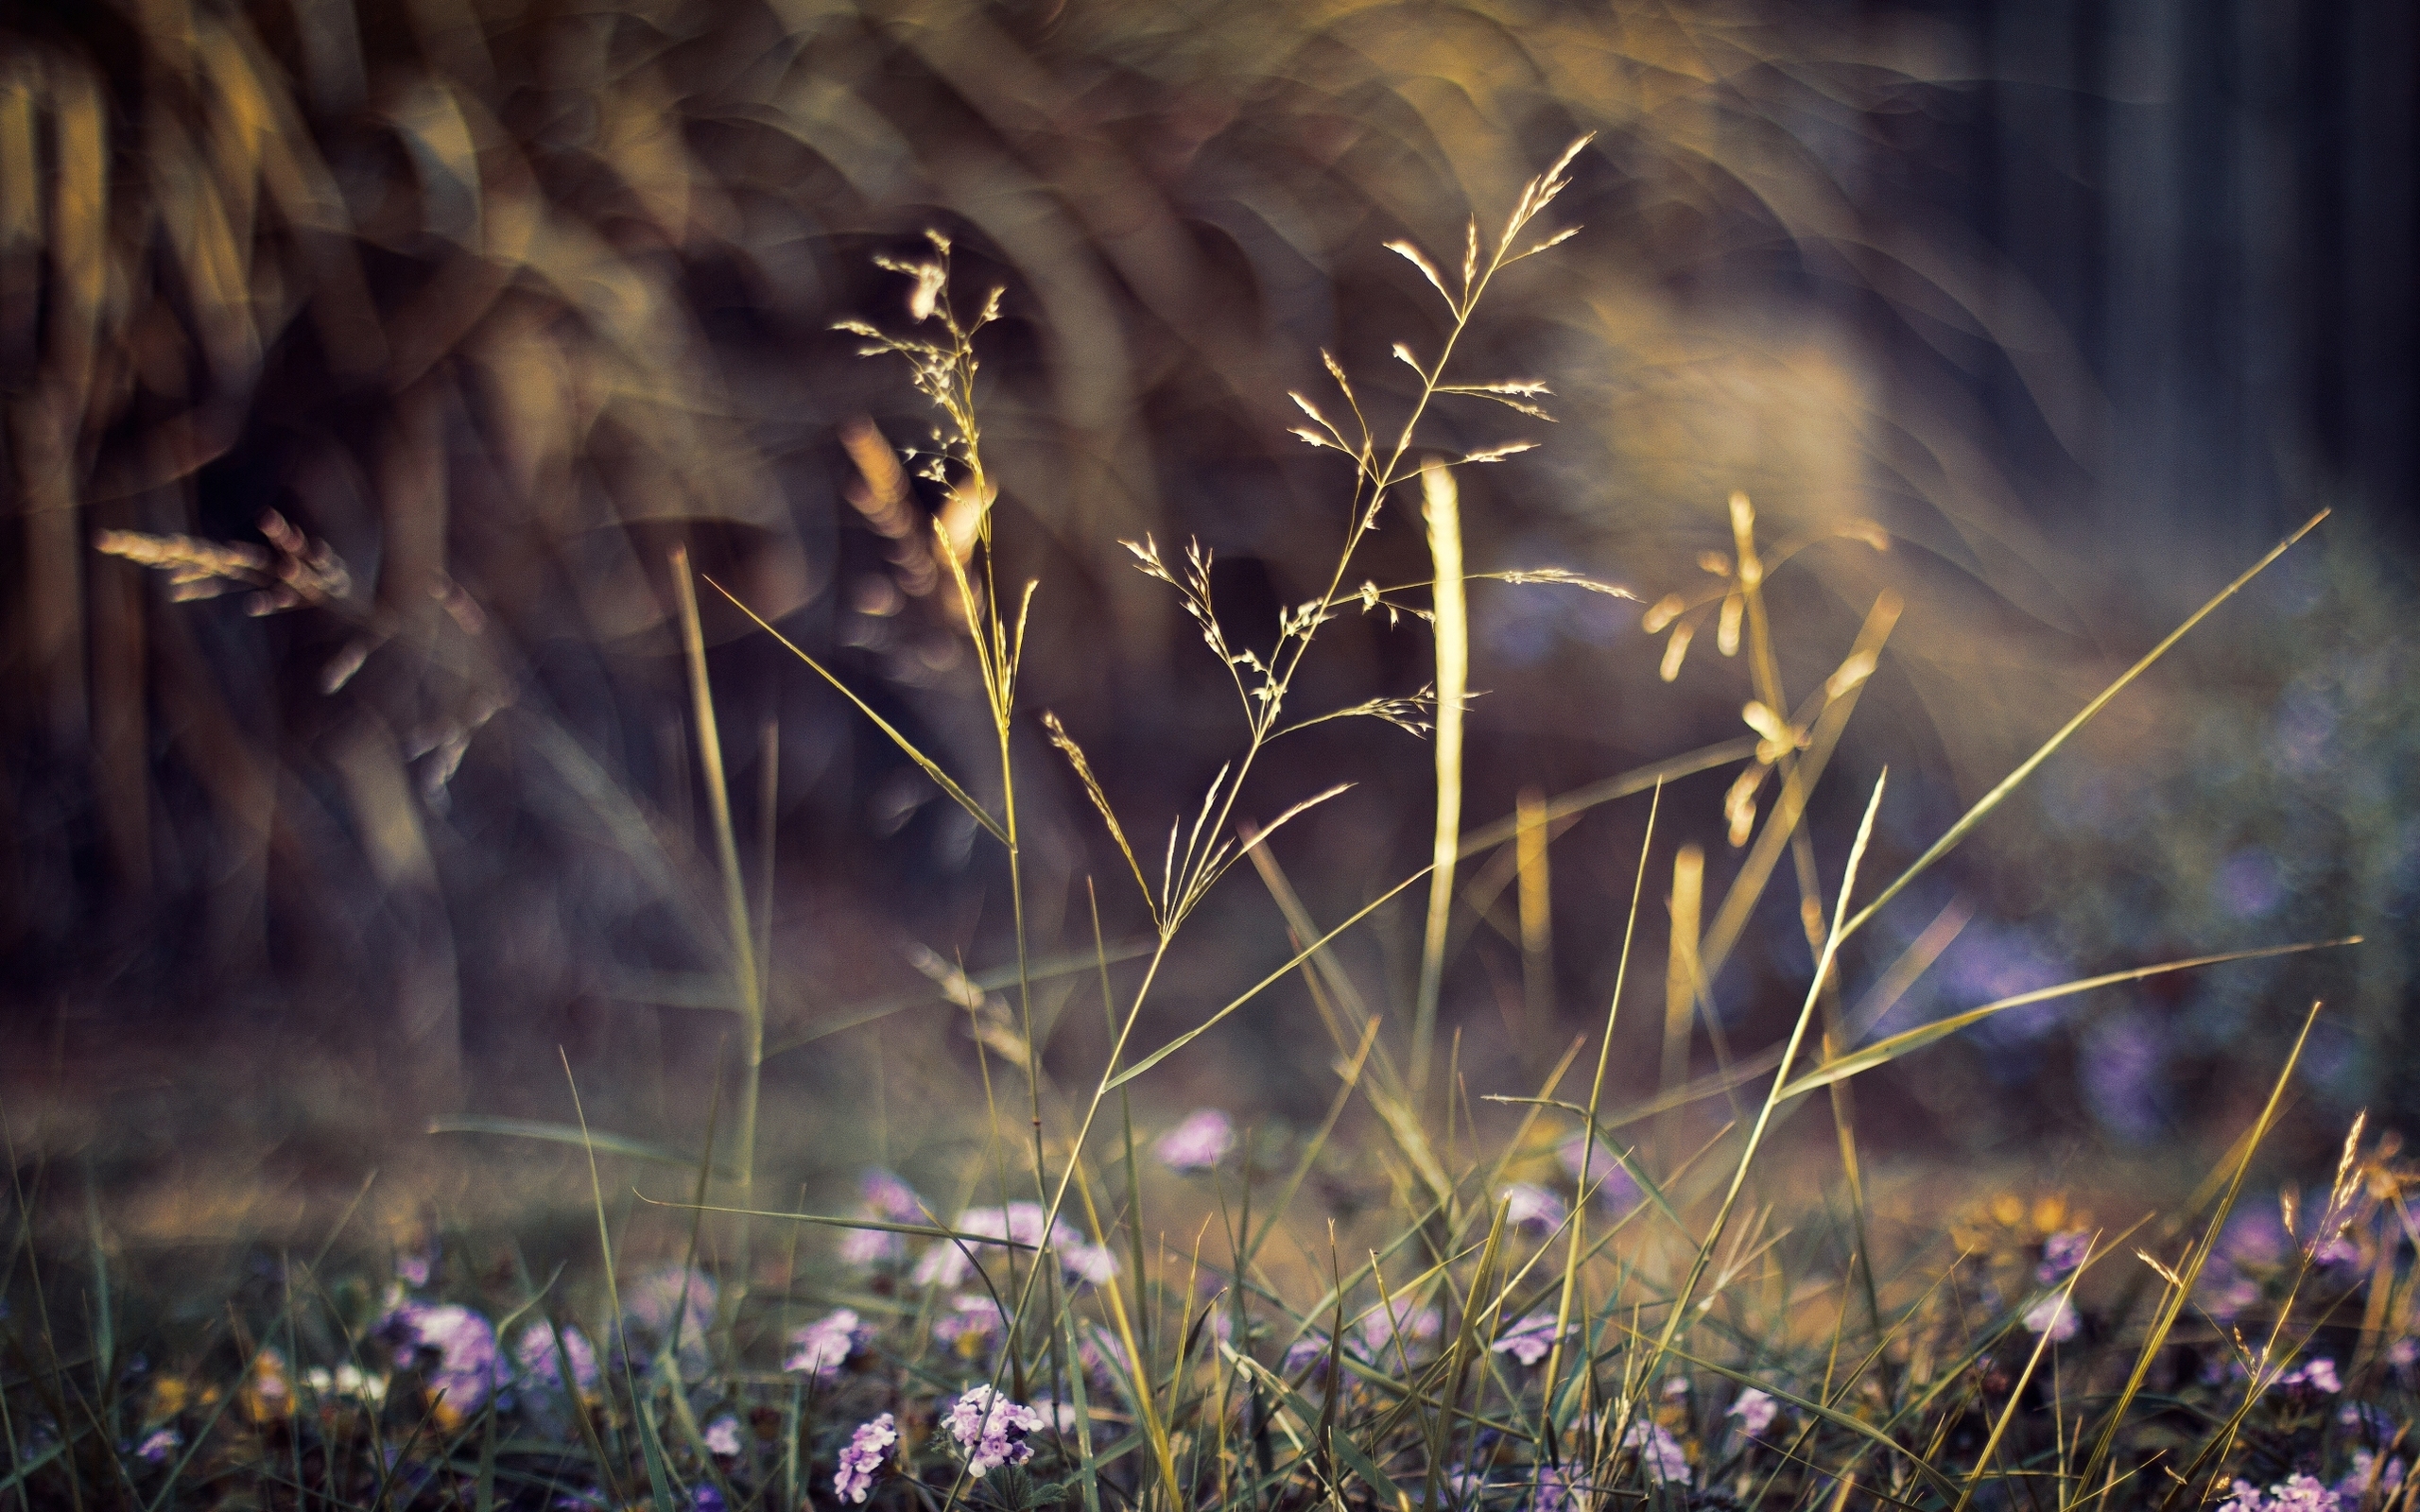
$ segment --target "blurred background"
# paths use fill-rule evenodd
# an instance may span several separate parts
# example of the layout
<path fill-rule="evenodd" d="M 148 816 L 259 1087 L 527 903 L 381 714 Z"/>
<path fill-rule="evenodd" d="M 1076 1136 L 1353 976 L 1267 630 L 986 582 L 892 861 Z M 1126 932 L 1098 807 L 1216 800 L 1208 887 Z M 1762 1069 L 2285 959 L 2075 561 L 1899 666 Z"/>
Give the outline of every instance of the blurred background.
<path fill-rule="evenodd" d="M 1564 566 L 1638 594 L 1476 583 L 1466 823 L 1743 734 L 1748 668 L 1712 644 L 1732 490 L 1752 497 L 1765 541 L 1804 543 L 1770 585 L 1779 677 L 1801 698 L 1839 664 L 1879 593 L 1907 606 L 1807 820 L 1823 877 L 1835 881 L 1874 775 L 1892 768 L 1873 869 L 1904 862 L 2175 622 L 2320 507 L 2335 517 L 2190 639 L 1864 939 L 1848 974 L 1858 995 L 1928 928 L 1964 920 L 1886 1028 L 2061 980 L 2182 955 L 2363 933 L 2364 948 L 2213 970 L 2014 1014 L 1877 1078 L 1859 1113 L 1879 1148 L 1986 1158 L 2148 1157 L 2240 1125 L 2230 1085 L 2262 1086 L 2311 997 L 2330 1000 L 2300 1091 L 2321 1111 L 2420 1112 L 2407 1019 L 2420 871 L 2420 685 L 2414 679 L 2416 18 L 2396 0 L 1945 0 L 1937 4 L 1153 3 L 1150 0 L 59 0 L 0 14 L 0 1074 L 14 1138 L 95 1150 L 133 1186 L 346 1189 L 445 1113 L 564 1119 L 566 1057 L 598 1125 L 694 1148 L 733 1057 L 717 876 L 666 560 L 678 544 L 979 792 L 997 785 L 974 666 L 925 542 L 938 494 L 887 483 L 881 459 L 930 429 L 901 364 L 862 359 L 841 318 L 905 329 L 909 282 L 874 265 L 948 234 L 961 300 L 1005 291 L 981 352 L 1003 580 L 1038 577 L 1018 754 L 1036 952 L 1090 952 L 1089 876 L 1114 948 L 1148 922 L 1037 715 L 1061 714 L 1146 850 L 1242 745 L 1231 686 L 1173 599 L 1117 541 L 1201 542 L 1231 634 L 1252 645 L 1325 582 L 1345 524 L 1346 469 L 1287 435 L 1332 351 L 1380 416 L 1402 413 L 1392 342 L 1433 354 L 1444 316 L 1394 237 L 1449 262 L 1573 136 L 1594 132 L 1551 218 L 1584 230 L 1495 289 L 1457 370 L 1548 384 L 1552 426 L 1494 408 L 1440 412 L 1437 444 L 1546 443 L 1464 480 L 1472 570 Z M 838 1182 L 971 1097 L 977 1044 L 933 978 L 1013 959 L 1001 854 L 826 683 L 708 594 L 703 627 L 744 868 L 770 888 L 769 1040 L 765 1159 L 790 1185 Z M 1518 1091 L 1603 1014 L 1646 807 L 1597 807 L 1554 833 L 1550 942 L 1526 980 L 1505 856 L 1470 862 L 1441 1013 L 1470 1094 Z M 1337 921 L 1426 860 L 1432 751 L 1397 730 L 1348 721 L 1288 741 L 1256 775 L 1241 812 L 1264 819 L 1340 780 L 1359 784 L 1274 846 L 1311 917 Z M 1331 1088 L 1289 984 L 1138 1085 L 1155 1120 L 1213 1101 L 1271 1125 L 1316 1117 Z M 1158 1044 L 1290 954 L 1281 914 L 1244 868 L 1193 927 L 1140 1038 Z M 1708 994 L 1725 1047 L 1763 1046 L 1794 1014 L 1810 959 L 1786 867 Z M 1415 691 L 1432 675 L 1426 627 L 1373 614 L 1331 626 L 1297 696 L 1306 710 Z M 1711 897 L 1736 873 L 1721 767 L 1665 792 L 1635 979 L 1661 983 L 1672 846 L 1703 846 Z M 1402 1013 L 1419 963 L 1416 889 L 1342 950 L 1365 998 Z M 1098 988 L 1081 972 L 1042 986 L 1053 1070 L 1087 1086 L 1105 1048 Z M 1673 1068 L 1651 988 L 1623 1005 L 1624 1098 L 1729 1054 L 1703 1032 Z M 1394 502 L 1353 579 L 1428 576 L 1414 502 Z M 1641 612 L 1677 592 L 1695 644 L 1679 661 Z"/>

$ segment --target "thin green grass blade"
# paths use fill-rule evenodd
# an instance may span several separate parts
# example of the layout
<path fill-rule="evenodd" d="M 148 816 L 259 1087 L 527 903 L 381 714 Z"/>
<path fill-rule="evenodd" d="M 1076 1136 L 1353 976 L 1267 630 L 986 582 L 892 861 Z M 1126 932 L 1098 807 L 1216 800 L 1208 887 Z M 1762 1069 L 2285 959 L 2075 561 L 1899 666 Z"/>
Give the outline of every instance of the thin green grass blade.
<path fill-rule="evenodd" d="M 2081 979 L 2015 995 L 1899 1034 L 1824 1064 L 1783 1088 L 1778 1096 L 1787 1100 L 1862 1074 L 1937 1042 L 2004 1010 L 2080 994 L 2109 986 L 2229 962 L 2265 958 L 2360 944 L 2363 937 L 2354 936 L 2232 952 L 2172 961 Z"/>
<path fill-rule="evenodd" d="M 2152 1328 L 2148 1331 L 2125 1385 L 2108 1412 L 2092 1452 L 2076 1481 L 2086 1487 L 2111 1464 L 2122 1422 L 2184 1310 L 2242 1189 L 2257 1146 L 2277 1119 L 2295 1068 L 2322 1007 L 2314 1003 L 2263 1108 L 2205 1229 L 2165 1295 Z M 2085 1499 L 2082 1496 L 2063 1503 L 2064 1512 L 2070 1512 Z"/>
<path fill-rule="evenodd" d="M 1842 938 L 1854 935 L 1912 881 L 1958 846 L 2053 753 L 2208 615 L 2253 580 L 2329 516 L 2330 511 L 2323 508 L 2193 613 L 2100 694 L 1981 799 L 1839 931 Z"/>
<path fill-rule="evenodd" d="M 483 1115 L 448 1115 L 432 1120 L 427 1129 L 430 1134 L 475 1134 L 512 1137 L 562 1144 L 577 1148 L 583 1146 L 583 1132 L 579 1127 L 543 1121 Z M 667 1145 L 632 1137 L 599 1131 L 587 1134 L 585 1143 L 598 1152 L 693 1170 L 700 1164 L 700 1156 Z"/>
<path fill-rule="evenodd" d="M 1186 1031 L 1107 1081 L 1101 1090 L 1110 1091 L 1139 1076 L 1186 1046 L 1310 959 L 1323 947 L 1427 875 L 1428 868 L 1424 867 L 1384 892 L 1191 1030 Z"/>
<path fill-rule="evenodd" d="M 1329 1425 L 1326 1440 L 1337 1459 L 1379 1495 L 1382 1506 L 1400 1507 L 1410 1503 L 1405 1494 L 1340 1428 Z M 1219 1349 L 1234 1367 L 1254 1380 L 1307 1427 L 1323 1424 L 1322 1411 L 1310 1405 L 1277 1374 L 1221 1341 Z"/>
<path fill-rule="evenodd" d="M 1004 846 L 1012 843 L 1008 830 L 938 765 L 870 706 L 841 679 L 784 635 L 712 577 L 699 575 L 745 615 L 823 679 L 854 705 L 906 755 L 916 764 L 954 800 Z"/>

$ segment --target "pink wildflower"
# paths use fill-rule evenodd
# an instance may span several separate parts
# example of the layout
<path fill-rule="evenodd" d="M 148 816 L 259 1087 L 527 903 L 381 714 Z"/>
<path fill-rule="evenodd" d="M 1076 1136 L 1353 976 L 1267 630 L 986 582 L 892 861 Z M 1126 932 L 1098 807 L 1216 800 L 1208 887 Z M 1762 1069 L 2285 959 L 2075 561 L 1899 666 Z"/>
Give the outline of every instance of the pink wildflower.
<path fill-rule="evenodd" d="M 1556 1336 L 1554 1317 L 1546 1314 L 1535 1314 L 1523 1318 L 1505 1331 L 1491 1347 L 1494 1351 L 1512 1354 L 1522 1366 L 1536 1366 L 1550 1352 Z"/>
<path fill-rule="evenodd" d="M 2044 1243 L 2042 1259 L 2036 1270 L 2036 1281 L 2046 1285 L 2055 1283 L 2082 1264 L 2088 1251 L 2092 1235 L 2083 1229 L 2074 1229 L 2051 1235 Z"/>
<path fill-rule="evenodd" d="M 1005 1208 L 974 1208 L 961 1214 L 955 1227 L 960 1232 L 979 1239 L 937 1241 L 920 1260 L 910 1279 L 918 1285 L 950 1288 L 962 1284 L 974 1265 L 971 1251 L 987 1239 L 1037 1247 L 1045 1242 L 1044 1207 L 1034 1202 L 1011 1202 Z M 1117 1272 L 1117 1261 L 1106 1248 L 1084 1244 L 1078 1232 L 1063 1219 L 1049 1228 L 1049 1242 L 1072 1278 L 1098 1282 Z"/>
<path fill-rule="evenodd" d="M 567 1359 L 573 1388 L 583 1395 L 597 1390 L 601 1377 L 594 1349 L 579 1330 L 567 1326 L 562 1328 L 559 1346 L 556 1328 L 543 1323 L 523 1331 L 515 1344 L 514 1358 L 523 1375 L 540 1385 L 560 1388 L 564 1378 L 563 1364 Z"/>
<path fill-rule="evenodd" d="M 867 1332 L 855 1310 L 841 1308 L 794 1332 L 790 1338 L 791 1349 L 782 1365 L 786 1372 L 810 1374 L 821 1380 L 838 1375 L 850 1355 L 864 1342 Z"/>
<path fill-rule="evenodd" d="M 1623 1437 L 1623 1447 L 1635 1451 L 1640 1468 L 1653 1485 L 1675 1484 L 1685 1486 L 1691 1484 L 1691 1470 L 1683 1449 L 1670 1433 L 1659 1425 L 1641 1419 L 1633 1422 Z"/>
<path fill-rule="evenodd" d="M 917 1223 L 925 1221 L 924 1206 L 914 1190 L 893 1173 L 880 1168 L 869 1168 L 860 1179 L 861 1216 L 895 1223 Z M 851 1229 L 841 1240 L 838 1252 L 844 1263 L 862 1268 L 880 1263 L 897 1263 L 906 1256 L 906 1236 L 883 1229 Z"/>
<path fill-rule="evenodd" d="M 2399 1457 L 2388 1461 L 2381 1469 L 2378 1465 L 2378 1456 L 2369 1451 L 2358 1450 L 2353 1452 L 2351 1472 L 2337 1484 L 2334 1491 L 2343 1503 L 2356 1504 L 2373 1489 L 2382 1493 L 2392 1493 L 2400 1487 L 2406 1473 L 2405 1462 Z"/>
<path fill-rule="evenodd" d="M 1778 1413 L 1778 1404 L 1770 1394 L 1750 1386 L 1740 1392 L 1727 1415 L 1739 1418 L 1741 1431 L 1751 1438 L 1762 1435 Z"/>
<path fill-rule="evenodd" d="M 2315 1357 L 2278 1377 L 2277 1384 L 2284 1386 L 2307 1385 L 2318 1391 L 2333 1394 L 2342 1389 L 2332 1357 Z"/>
<path fill-rule="evenodd" d="M 2028 1309 L 2023 1317 L 2025 1328 L 2036 1334 L 2048 1333 L 2053 1343 L 2063 1343 L 2074 1337 L 2080 1326 L 2076 1313 L 2068 1297 L 2064 1293 L 2055 1293 L 2042 1298 Z"/>
<path fill-rule="evenodd" d="M 1399 1339 L 1407 1353 L 1414 1352 L 1418 1345 L 1438 1338 L 1442 1328 L 1442 1315 L 1436 1308 L 1413 1310 L 1398 1298 L 1365 1316 L 1359 1328 L 1367 1353 L 1373 1359 L 1388 1356 Z"/>
<path fill-rule="evenodd" d="M 1189 1174 L 1211 1170 L 1233 1150 L 1236 1142 L 1232 1122 L 1226 1112 L 1206 1107 L 1194 1111 L 1160 1138 L 1152 1148 L 1158 1160 L 1173 1171 Z"/>
<path fill-rule="evenodd" d="M 1528 1228 L 1539 1232 L 1550 1232 L 1562 1227 L 1567 1216 L 1567 1208 L 1563 1199 L 1547 1190 L 1532 1183 L 1521 1182 L 1508 1185 L 1499 1194 L 1506 1204 L 1506 1221 L 1509 1227 Z"/>
<path fill-rule="evenodd" d="M 951 1308 L 936 1318 L 933 1327 L 934 1338 L 971 1359 L 981 1354 L 1004 1330 L 1005 1319 L 999 1304 L 988 1296 L 966 1295 L 951 1298 Z"/>

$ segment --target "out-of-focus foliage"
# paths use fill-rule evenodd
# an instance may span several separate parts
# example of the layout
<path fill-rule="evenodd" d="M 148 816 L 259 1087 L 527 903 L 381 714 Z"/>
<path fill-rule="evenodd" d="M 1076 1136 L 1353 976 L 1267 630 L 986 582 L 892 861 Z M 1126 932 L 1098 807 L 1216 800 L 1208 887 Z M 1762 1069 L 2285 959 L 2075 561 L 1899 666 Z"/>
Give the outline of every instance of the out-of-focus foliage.
<path fill-rule="evenodd" d="M 1126 801 L 1199 789 L 1190 632 L 1114 541 L 1199 535 L 1225 562 L 1222 600 L 1243 617 L 1304 598 L 1338 531 L 1334 466 L 1286 436 L 1324 346 L 1369 372 L 1392 340 L 1432 350 L 1438 317 L 1390 237 L 1452 249 L 1566 139 L 1598 132 L 1564 208 L 1590 230 L 1507 296 L 1469 360 L 1559 389 L 1553 447 L 1473 487 L 1474 571 L 1561 563 L 1658 593 L 1702 583 L 1736 488 L 1786 537 L 1878 519 L 1899 567 L 1845 540 L 1809 552 L 1782 659 L 1802 690 L 1829 670 L 1885 573 L 1930 591 L 1931 634 L 1902 636 L 1922 701 L 1965 667 L 1964 604 L 2034 629 L 2078 630 L 2059 553 L 2032 532 L 1960 404 L 1875 362 L 1858 322 L 1877 302 L 2009 352 L 2049 435 L 2081 438 L 2095 414 L 2057 321 L 2018 284 L 1892 209 L 1868 166 L 1900 149 L 1961 60 L 1945 36 L 1888 17 L 1849 30 L 1752 6 L 1229 5 L 426 0 L 126 0 L 13 8 L 0 19 L 0 350 L 10 538 L 0 779 L 17 812 L 0 865 L 0 943 L 22 1000 L 118 1023 L 141 1010 L 382 1047 L 376 1089 L 403 1111 L 460 1099 L 465 1065 L 527 1069 L 574 1054 L 706 1064 L 714 1045 L 679 1020 L 717 931 L 663 563 L 671 545 L 822 653 L 933 750 L 979 749 L 973 670 L 921 548 L 929 509 L 884 446 L 923 438 L 917 401 L 829 327 L 906 296 L 869 254 L 947 231 L 966 284 L 1007 290 L 986 401 L 1014 566 L 1045 577 L 1028 704 L 1060 710 Z M 772 1013 L 795 1026 L 856 990 L 899 983 L 893 931 L 954 946 L 996 921 L 998 889 L 966 823 L 821 691 L 709 604 L 708 630 L 752 868 L 780 833 L 802 902 L 782 918 Z M 1474 604 L 1480 677 L 1508 709 L 1619 642 L 1601 691 L 1475 735 L 1475 815 L 1527 780 L 1562 783 L 1737 730 L 1738 679 L 1688 671 L 1672 696 L 1614 604 L 1500 596 Z M 1076 944 L 1088 821 L 1072 791 L 1029 795 L 1039 933 Z M 1355 812 L 1365 835 L 1327 849 L 1341 893 L 1419 831 L 1423 798 Z M 1416 688 L 1426 646 L 1371 624 L 1336 637 L 1355 676 Z M 1956 788 L 2026 719 L 2001 709 L 1983 733 L 1934 701 L 1929 732 Z M 1419 794 L 1427 757 L 1409 742 L 1367 755 L 1380 799 Z M 1416 531 L 1382 536 L 1373 572 L 1422 576 Z M 700 1118 L 657 1088 L 658 1112 L 686 1135 Z"/>

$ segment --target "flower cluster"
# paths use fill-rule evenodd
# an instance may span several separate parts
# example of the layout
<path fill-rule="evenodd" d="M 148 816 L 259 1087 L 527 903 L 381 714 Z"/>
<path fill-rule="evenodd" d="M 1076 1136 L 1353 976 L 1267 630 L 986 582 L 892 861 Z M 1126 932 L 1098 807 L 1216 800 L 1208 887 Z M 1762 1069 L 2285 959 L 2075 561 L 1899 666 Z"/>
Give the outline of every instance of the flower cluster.
<path fill-rule="evenodd" d="M 1397 1299 L 1367 1314 L 1360 1324 L 1365 1357 L 1376 1362 L 1389 1358 L 1399 1346 L 1407 1354 L 1417 1352 L 1419 1346 L 1437 1340 L 1443 1326 L 1442 1314 L 1436 1307 L 1415 1309 Z"/>
<path fill-rule="evenodd" d="M 2088 1254 L 2092 1236 L 2083 1229 L 2071 1229 L 2049 1235 L 2044 1242 L 2041 1260 L 2036 1268 L 2036 1280 L 2043 1285 L 2054 1284 L 2080 1266 Z"/>
<path fill-rule="evenodd" d="M 1046 1427 L 1046 1420 L 1038 1411 L 997 1395 L 989 1385 L 977 1385 L 957 1400 L 946 1417 L 946 1429 L 952 1440 L 966 1456 L 968 1474 L 977 1480 L 1003 1465 L 1023 1465 L 1032 1457 L 1032 1450 L 1024 1435 Z"/>
<path fill-rule="evenodd" d="M 2387 1461 L 2381 1467 L 2377 1455 L 2366 1450 L 2358 1450 L 2353 1452 L 2351 1471 L 2335 1486 L 2336 1494 L 2347 1504 L 2357 1505 L 2373 1488 L 2382 1495 L 2390 1495 L 2400 1488 L 2406 1474 L 2406 1462 L 2398 1457 Z"/>
<path fill-rule="evenodd" d="M 893 1415 L 887 1412 L 858 1426 L 839 1456 L 838 1471 L 833 1482 L 836 1496 L 843 1502 L 863 1504 L 888 1451 L 899 1438 Z"/>
<path fill-rule="evenodd" d="M 2307 1474 L 2297 1474 L 2269 1487 L 2265 1493 L 2247 1481 L 2235 1480 L 2229 1499 L 2220 1504 L 2218 1512 L 2342 1512 L 2340 1493 Z"/>
<path fill-rule="evenodd" d="M 1038 1248 L 1046 1242 L 1045 1210 L 1039 1203 L 1020 1201 L 999 1208 L 974 1208 L 961 1214 L 954 1228 L 961 1233 Z M 1071 1279 L 1098 1284 L 1117 1273 L 1118 1262 L 1106 1247 L 1089 1245 L 1063 1218 L 1048 1226 L 1047 1241 Z M 973 1266 L 972 1251 L 979 1241 L 944 1239 L 936 1242 L 920 1260 L 911 1277 L 918 1285 L 953 1288 L 964 1282 Z"/>
<path fill-rule="evenodd" d="M 389 1313 L 376 1330 L 393 1348 L 398 1367 L 421 1369 L 441 1416 L 458 1420 L 475 1411 L 505 1377 L 493 1327 L 480 1314 L 458 1304 L 426 1304 L 408 1300 Z"/>

